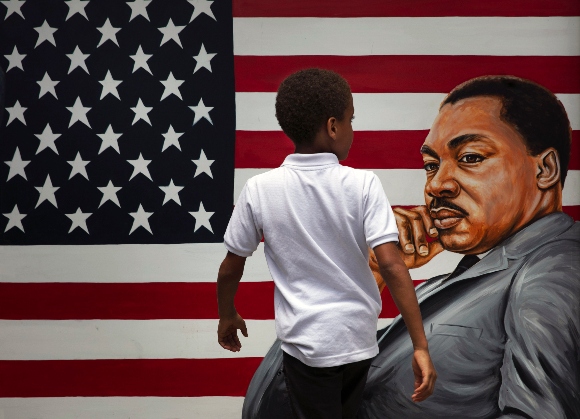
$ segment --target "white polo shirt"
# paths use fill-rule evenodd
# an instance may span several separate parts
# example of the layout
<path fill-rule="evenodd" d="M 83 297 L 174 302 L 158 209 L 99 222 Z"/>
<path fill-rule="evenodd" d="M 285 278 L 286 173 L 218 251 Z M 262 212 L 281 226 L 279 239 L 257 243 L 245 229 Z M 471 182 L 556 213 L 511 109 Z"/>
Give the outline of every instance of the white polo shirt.
<path fill-rule="evenodd" d="M 230 252 L 245 257 L 251 256 L 264 236 L 266 258 L 275 286 L 275 316 L 276 330 L 284 351 L 310 366 L 317 367 L 335 366 L 371 358 L 378 353 L 376 337 L 377 319 L 381 309 L 380 293 L 368 263 L 368 249 L 384 243 L 398 241 L 398 232 L 394 215 L 378 178 L 373 172 L 354 169 L 340 165 L 336 156 L 330 153 L 288 155 L 281 167 L 251 178 L 246 184 L 237 202 L 224 237 L 225 245 Z"/>

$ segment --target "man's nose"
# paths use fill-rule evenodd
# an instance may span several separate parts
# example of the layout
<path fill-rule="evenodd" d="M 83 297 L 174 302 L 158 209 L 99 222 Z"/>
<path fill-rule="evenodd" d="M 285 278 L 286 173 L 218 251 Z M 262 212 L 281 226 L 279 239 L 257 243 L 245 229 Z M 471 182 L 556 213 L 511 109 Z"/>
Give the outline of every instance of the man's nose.
<path fill-rule="evenodd" d="M 427 180 L 425 191 L 428 195 L 435 197 L 456 197 L 460 191 L 460 185 L 456 180 L 454 174 L 454 169 L 451 165 L 442 162 L 436 174 L 431 178 Z"/>

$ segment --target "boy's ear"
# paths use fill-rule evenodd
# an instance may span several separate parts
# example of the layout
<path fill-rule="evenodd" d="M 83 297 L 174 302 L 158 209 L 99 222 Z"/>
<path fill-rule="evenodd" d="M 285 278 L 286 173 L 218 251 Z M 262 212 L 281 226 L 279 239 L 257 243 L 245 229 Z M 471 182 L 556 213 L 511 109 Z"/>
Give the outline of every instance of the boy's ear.
<path fill-rule="evenodd" d="M 332 139 L 336 139 L 336 133 L 337 129 L 336 124 L 337 121 L 335 117 L 330 117 L 327 121 L 326 125 L 326 129 L 327 133 Z"/>

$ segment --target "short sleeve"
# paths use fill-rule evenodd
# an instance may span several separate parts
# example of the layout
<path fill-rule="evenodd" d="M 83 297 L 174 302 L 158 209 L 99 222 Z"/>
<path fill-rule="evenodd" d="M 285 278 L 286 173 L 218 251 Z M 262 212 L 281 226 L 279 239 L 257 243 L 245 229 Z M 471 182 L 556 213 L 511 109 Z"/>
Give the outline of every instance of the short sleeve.
<path fill-rule="evenodd" d="M 381 244 L 388 242 L 399 242 L 398 231 L 394 214 L 386 196 L 380 181 L 377 176 L 373 173 L 364 189 L 363 205 L 364 229 L 367 244 L 371 249 Z"/>
<path fill-rule="evenodd" d="M 239 256 L 246 257 L 251 256 L 258 246 L 263 235 L 261 227 L 257 225 L 255 213 L 248 184 L 246 183 L 239 197 L 234 209 L 224 236 L 224 244 L 227 250 Z"/>

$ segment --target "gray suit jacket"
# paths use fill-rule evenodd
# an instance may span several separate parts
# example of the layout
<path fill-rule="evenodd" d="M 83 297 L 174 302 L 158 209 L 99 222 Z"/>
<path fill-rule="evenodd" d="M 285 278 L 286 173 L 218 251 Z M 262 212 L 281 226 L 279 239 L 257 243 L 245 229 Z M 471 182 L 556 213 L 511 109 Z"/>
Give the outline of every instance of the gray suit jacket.
<path fill-rule="evenodd" d="M 431 355 L 438 373 L 438 378 L 434 394 L 424 402 L 415 404 L 410 400 L 414 380 L 411 365 L 413 350 L 404 322 L 398 316 L 389 327 L 378 334 L 380 351 L 370 369 L 359 418 L 542 418 L 580 418 L 580 225 L 563 213 L 555 213 L 538 220 L 500 244 L 478 263 L 459 276 L 449 280 L 446 275 L 433 278 L 417 287 L 417 291 Z M 243 418 L 289 418 L 281 362 L 281 353 L 276 343 L 267 355 L 250 384 L 244 405 Z"/>

